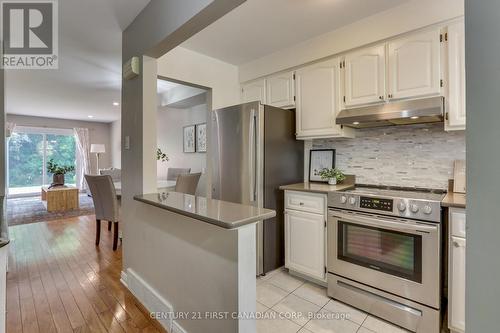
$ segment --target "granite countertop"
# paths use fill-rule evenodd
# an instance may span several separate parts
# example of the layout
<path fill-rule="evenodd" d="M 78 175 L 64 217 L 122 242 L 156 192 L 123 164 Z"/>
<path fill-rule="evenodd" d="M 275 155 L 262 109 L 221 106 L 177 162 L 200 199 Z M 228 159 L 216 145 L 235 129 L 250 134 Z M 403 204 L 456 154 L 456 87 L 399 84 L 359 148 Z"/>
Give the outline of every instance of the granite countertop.
<path fill-rule="evenodd" d="M 335 191 L 341 191 L 355 187 L 354 184 L 345 183 L 347 184 L 328 185 L 327 183 L 299 183 L 297 184 L 285 185 L 278 187 L 282 190 L 302 191 L 307 192 L 323 193 L 327 193 Z"/>
<path fill-rule="evenodd" d="M 441 203 L 443 207 L 451 207 L 462 208 L 466 208 L 466 194 L 460 193 L 448 192 L 444 198 L 443 199 Z"/>
<path fill-rule="evenodd" d="M 232 229 L 276 216 L 276 212 L 272 210 L 218 200 L 176 192 L 166 192 L 164 193 L 154 193 L 134 196 L 135 200 L 163 209 L 186 216 L 227 229 Z"/>
<path fill-rule="evenodd" d="M 8 232 L 8 226 L 6 218 L 6 199 L 4 196 L 0 196 L 0 206 L 1 204 L 0 211 L 0 248 L 5 246 L 10 243 Z"/>

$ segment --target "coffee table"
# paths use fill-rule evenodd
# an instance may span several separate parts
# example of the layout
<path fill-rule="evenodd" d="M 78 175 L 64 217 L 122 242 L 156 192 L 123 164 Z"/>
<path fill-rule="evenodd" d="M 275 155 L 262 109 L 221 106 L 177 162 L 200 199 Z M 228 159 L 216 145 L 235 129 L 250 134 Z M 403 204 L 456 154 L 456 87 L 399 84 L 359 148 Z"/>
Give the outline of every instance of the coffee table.
<path fill-rule="evenodd" d="M 41 188 L 41 195 L 42 201 L 46 201 L 47 212 L 66 211 L 80 208 L 79 207 L 79 189 L 75 187 L 71 186 L 59 186 L 51 188 L 47 186 Z"/>

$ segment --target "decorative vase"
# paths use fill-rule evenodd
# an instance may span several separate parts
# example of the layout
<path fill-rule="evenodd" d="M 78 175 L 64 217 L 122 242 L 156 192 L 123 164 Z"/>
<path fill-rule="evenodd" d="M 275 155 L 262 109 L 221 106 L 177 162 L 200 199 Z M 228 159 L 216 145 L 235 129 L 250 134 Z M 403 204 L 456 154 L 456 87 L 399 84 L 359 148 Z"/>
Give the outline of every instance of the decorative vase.
<path fill-rule="evenodd" d="M 53 185 L 64 185 L 65 183 L 65 175 L 63 174 L 53 174 Z"/>
<path fill-rule="evenodd" d="M 335 185 L 337 184 L 337 180 L 334 176 L 333 178 L 329 178 L 328 180 L 328 184 L 331 185 Z"/>

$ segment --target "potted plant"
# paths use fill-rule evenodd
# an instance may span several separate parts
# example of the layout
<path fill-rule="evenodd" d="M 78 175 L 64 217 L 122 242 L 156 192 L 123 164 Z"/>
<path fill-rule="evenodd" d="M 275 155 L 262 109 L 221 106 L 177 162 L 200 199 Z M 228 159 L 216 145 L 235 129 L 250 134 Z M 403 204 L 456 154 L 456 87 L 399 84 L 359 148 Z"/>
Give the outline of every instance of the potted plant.
<path fill-rule="evenodd" d="M 158 147 L 156 153 L 157 162 L 158 161 L 164 163 L 169 161 L 169 157 Z M 167 172 L 168 174 L 168 169 Z"/>
<path fill-rule="evenodd" d="M 156 154 L 158 162 L 159 161 L 164 162 L 169 161 L 169 159 L 167 155 L 163 152 L 162 151 L 160 148 L 157 148 Z"/>
<path fill-rule="evenodd" d="M 48 172 L 53 174 L 53 182 L 51 186 L 63 186 L 65 183 L 65 174 L 69 172 L 75 171 L 75 167 L 72 165 L 65 165 L 63 166 L 56 163 L 55 163 L 53 159 L 51 158 L 47 163 L 47 170 Z"/>
<path fill-rule="evenodd" d="M 322 179 L 328 179 L 328 184 L 333 185 L 340 183 L 346 178 L 345 174 L 340 170 L 336 168 L 326 168 L 322 170 L 319 173 Z"/>

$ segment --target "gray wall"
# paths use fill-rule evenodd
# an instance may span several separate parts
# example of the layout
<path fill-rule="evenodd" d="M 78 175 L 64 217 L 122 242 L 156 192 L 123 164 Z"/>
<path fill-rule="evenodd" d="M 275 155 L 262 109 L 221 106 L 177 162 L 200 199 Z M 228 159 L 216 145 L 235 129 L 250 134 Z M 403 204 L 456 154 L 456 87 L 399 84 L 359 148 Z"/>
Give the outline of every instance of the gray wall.
<path fill-rule="evenodd" d="M 110 140 L 111 166 L 115 168 L 121 168 L 121 119 L 111 123 L 110 126 L 111 133 Z"/>
<path fill-rule="evenodd" d="M 207 155 L 206 153 L 183 153 L 183 127 L 207 122 L 207 105 L 204 104 L 185 109 L 178 109 L 166 107 L 159 108 L 157 120 L 157 145 L 169 156 L 169 162 L 157 162 L 157 170 L 158 178 L 166 180 L 168 168 L 172 167 L 177 168 L 191 168 L 191 173 L 205 172 Z M 202 174 L 197 190 L 197 195 L 205 196 L 206 192 L 206 174 Z"/>
<path fill-rule="evenodd" d="M 0 197 L 5 196 L 6 190 L 6 170 L 5 149 L 5 122 L 6 118 L 5 114 L 4 93 L 4 70 L 0 68 Z"/>
<path fill-rule="evenodd" d="M 442 123 L 422 125 L 398 126 L 356 130 L 356 137 L 352 139 L 322 139 L 313 141 L 313 148 L 331 148 L 336 149 L 336 166 L 349 174 L 355 174 L 357 183 L 367 184 L 448 189 L 448 180 L 453 178 L 453 161 L 459 159 L 465 159 L 465 131 L 444 132 Z"/>
<path fill-rule="evenodd" d="M 102 154 L 101 153 L 99 167 L 102 168 L 109 168 L 111 165 L 111 157 L 110 132 L 110 123 L 91 122 L 72 120 L 38 117 L 16 115 L 8 114 L 7 117 L 7 122 L 13 122 L 18 126 L 46 127 L 47 128 L 64 128 L 71 129 L 77 127 L 90 129 L 89 130 L 90 143 L 105 144 L 106 153 Z M 91 154 L 91 161 L 92 171 L 95 172 L 96 168 L 96 158 L 95 154 Z"/>
<path fill-rule="evenodd" d="M 465 11 L 466 28 L 467 120 L 467 226 L 466 271 L 467 275 L 466 302 L 466 332 L 499 332 L 500 268 L 500 223 L 499 219 L 500 187 L 500 28 L 500 0 L 467 0 Z"/>

